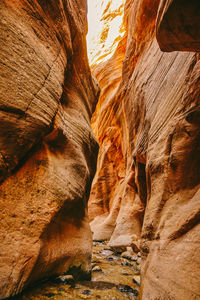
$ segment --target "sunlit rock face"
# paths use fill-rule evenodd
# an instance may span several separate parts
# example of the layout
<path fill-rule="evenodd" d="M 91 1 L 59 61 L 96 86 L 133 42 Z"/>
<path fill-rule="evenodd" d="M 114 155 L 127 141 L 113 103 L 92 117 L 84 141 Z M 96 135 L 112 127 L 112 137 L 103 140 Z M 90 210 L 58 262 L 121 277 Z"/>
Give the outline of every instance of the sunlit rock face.
<path fill-rule="evenodd" d="M 114 96 L 121 80 L 122 70 L 122 64 L 125 52 L 127 35 L 121 36 L 118 31 L 112 36 L 113 40 L 118 40 L 117 48 L 111 58 L 106 61 L 100 59 L 92 67 L 92 71 L 99 83 L 101 88 L 101 94 L 94 114 L 92 120 L 92 128 L 100 145 L 100 151 L 97 166 L 97 171 L 94 179 L 89 202 L 89 214 L 91 222 L 91 228 L 94 233 L 92 237 L 96 240 L 101 240 L 110 239 L 115 229 L 116 233 L 113 235 L 115 244 L 127 243 L 128 246 L 132 241 L 131 237 L 134 231 L 134 238 L 136 230 L 132 229 L 132 214 L 134 214 L 134 208 L 132 208 L 132 199 L 133 187 L 127 184 L 132 173 L 128 172 L 126 178 L 126 165 L 125 161 L 126 157 L 123 152 L 122 145 L 121 125 L 115 115 L 115 113 L 120 103 Z M 123 221 L 124 213 L 124 209 L 128 212 L 126 214 L 126 222 Z M 126 20 L 124 19 L 121 26 L 126 27 Z M 119 8 L 123 5 L 123 2 L 118 1 Z M 136 224 L 138 227 L 138 233 L 140 236 L 140 225 Z M 110 11 L 111 18 L 115 12 Z M 99 48 L 104 48 L 104 45 L 100 44 Z M 110 0 L 108 5 L 112 6 Z M 110 26 L 108 21 L 107 26 Z M 116 226 L 117 222 L 120 225 Z M 117 231 L 120 230 L 120 235 Z M 103 15 L 101 18 L 104 19 Z M 121 212 L 119 213 L 120 208 Z"/>
<path fill-rule="evenodd" d="M 87 24 L 86 13 L 87 9 L 85 0 L 55 1 L 42 1 L 2 0 L 0 6 L 0 164 L 0 299 L 18 293 L 29 284 L 42 278 L 63 273 L 70 269 L 76 278 L 90 278 L 91 237 L 86 208 L 89 195 L 91 182 L 95 171 L 98 146 L 90 127 L 90 119 L 97 101 L 99 89 L 90 71 L 87 58 L 86 43 Z"/>
<path fill-rule="evenodd" d="M 200 65 L 199 54 L 194 52 L 179 52 L 165 53 L 160 50 L 156 37 L 156 25 L 158 41 L 163 44 L 162 49 L 169 51 L 168 45 L 163 43 L 162 36 L 162 30 L 167 30 L 166 24 L 173 24 L 172 16 L 165 6 L 167 1 L 129 0 L 125 4 L 124 21 L 126 33 L 114 54 L 109 60 L 94 67 L 94 73 L 98 79 L 102 90 L 99 102 L 95 112 L 92 125 L 100 145 L 96 175 L 93 184 L 89 208 L 92 230 L 94 234 L 94 239 L 110 239 L 110 245 L 114 247 L 132 245 L 136 251 L 138 246 L 142 253 L 142 276 L 141 299 L 198 299 L 200 292 L 200 279 L 198 275 L 200 264 L 199 244 L 200 236 L 199 226 L 200 204 L 200 143 L 200 105 L 199 101 Z M 198 45 L 188 48 L 189 42 L 185 47 L 184 32 L 188 29 L 177 25 L 179 45 L 171 39 L 171 50 L 192 50 L 199 51 Z M 165 7 L 165 18 L 159 20 L 163 7 Z M 192 17 L 192 11 L 186 11 L 181 7 L 185 15 Z M 168 2 L 177 5 L 181 2 L 173 0 Z M 180 24 L 184 24 L 183 18 Z"/>

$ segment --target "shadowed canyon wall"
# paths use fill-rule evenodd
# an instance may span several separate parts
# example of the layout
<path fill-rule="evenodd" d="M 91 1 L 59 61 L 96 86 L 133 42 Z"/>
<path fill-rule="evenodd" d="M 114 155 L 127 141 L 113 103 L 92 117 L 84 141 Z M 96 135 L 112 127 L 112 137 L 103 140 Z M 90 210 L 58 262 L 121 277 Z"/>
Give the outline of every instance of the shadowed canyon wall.
<path fill-rule="evenodd" d="M 124 9 L 124 26 L 126 31 L 112 57 L 105 61 L 92 65 L 92 70 L 99 82 L 101 89 L 100 98 L 92 120 L 92 127 L 100 146 L 96 173 L 89 201 L 89 214 L 94 240 L 108 240 L 111 247 L 133 246 L 134 250 L 142 252 L 142 270 L 141 299 L 200 299 L 200 280 L 199 276 L 200 262 L 199 246 L 200 236 L 199 226 L 200 210 L 200 93 L 199 85 L 200 81 L 199 30 L 199 13 L 195 13 L 199 7 L 198 1 L 187 2 L 186 8 L 181 1 L 135 0 L 127 0 Z M 163 51 L 180 50 L 183 52 L 164 53 L 160 49 L 158 43 Z"/>
<path fill-rule="evenodd" d="M 95 172 L 98 146 L 90 127 L 90 120 L 97 101 L 99 90 L 96 80 L 92 77 L 88 63 L 85 37 L 87 33 L 86 0 L 70 1 L 62 0 L 58 1 L 30 0 L 1 0 L 0 6 L 0 143 L 0 298 L 3 298 L 18 293 L 29 284 L 44 277 L 60 274 L 70 269 L 76 278 L 89 278 L 92 241 L 91 231 L 89 227 L 86 207 L 90 191 L 91 182 Z"/>

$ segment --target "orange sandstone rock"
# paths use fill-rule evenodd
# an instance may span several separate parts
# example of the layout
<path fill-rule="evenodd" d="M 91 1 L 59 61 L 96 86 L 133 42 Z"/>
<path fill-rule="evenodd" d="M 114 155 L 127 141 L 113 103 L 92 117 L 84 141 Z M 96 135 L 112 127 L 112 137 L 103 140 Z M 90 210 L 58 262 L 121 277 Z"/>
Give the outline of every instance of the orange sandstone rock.
<path fill-rule="evenodd" d="M 200 47 L 200 30 L 199 26 L 200 20 L 200 2 L 197 0 L 189 0 L 191 1 L 183 0 L 161 0 L 157 20 L 157 39 L 161 50 L 166 51 L 173 51 L 177 50 L 182 51 L 199 51 Z"/>
<path fill-rule="evenodd" d="M 102 90 L 99 103 L 95 112 L 92 125 L 100 145 L 96 176 L 92 188 L 89 209 L 92 229 L 95 239 L 110 239 L 110 245 L 115 246 L 131 244 L 137 246 L 139 242 L 142 254 L 142 266 L 141 299 L 148 300 L 163 299 L 198 299 L 200 294 L 200 279 L 198 275 L 200 264 L 199 243 L 200 237 L 199 224 L 200 204 L 199 200 L 200 176 L 200 117 L 199 89 L 200 77 L 200 62 L 198 53 L 181 52 L 163 53 L 160 49 L 156 39 L 156 20 L 159 20 L 160 7 L 160 0 L 128 0 L 125 7 L 125 25 L 127 36 L 124 46 L 124 57 L 118 48 L 111 59 L 94 67 L 93 71 L 100 83 Z M 170 8 L 158 24 L 157 36 L 163 50 L 188 50 L 195 49 L 191 42 L 191 48 L 185 46 L 184 33 L 184 26 L 180 28 L 179 45 L 172 39 L 169 49 L 165 39 L 167 35 L 162 38 L 162 32 L 167 29 L 166 24 L 175 23 Z M 183 15 L 187 15 L 191 12 L 182 7 Z M 106 68 L 110 70 L 109 75 L 104 76 Z M 120 64 L 115 64 L 120 56 Z M 112 82 L 116 88 L 112 91 Z M 173 1 L 174 5 L 180 1 Z M 120 72 L 122 62 L 122 74 Z"/>
<path fill-rule="evenodd" d="M 99 90 L 96 80 L 92 76 L 88 65 L 85 36 L 87 32 L 86 9 L 86 1 L 81 0 L 59 1 L 42 1 L 2 0 L 0 6 L 0 164 L 0 298 L 6 297 L 17 294 L 26 286 L 45 277 L 60 274 L 69 270 L 78 278 L 90 278 L 90 263 L 92 239 L 87 216 L 87 201 L 89 196 L 91 181 L 95 171 L 98 146 L 90 127 L 90 119 L 96 104 Z"/>

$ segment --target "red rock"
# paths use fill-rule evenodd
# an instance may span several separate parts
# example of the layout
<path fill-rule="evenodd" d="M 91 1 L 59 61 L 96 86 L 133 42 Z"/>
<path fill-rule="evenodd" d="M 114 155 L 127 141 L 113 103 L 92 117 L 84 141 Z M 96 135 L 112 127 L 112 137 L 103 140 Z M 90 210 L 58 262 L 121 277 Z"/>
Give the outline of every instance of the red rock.
<path fill-rule="evenodd" d="M 112 245 L 119 246 L 119 241 L 126 246 L 129 241 L 140 243 L 142 253 L 141 282 L 141 299 L 198 299 L 200 292 L 200 279 L 198 275 L 200 264 L 199 244 L 200 236 L 199 226 L 200 198 L 200 157 L 199 153 L 200 127 L 200 92 L 199 88 L 200 78 L 200 62 L 198 53 L 175 52 L 171 53 L 163 53 L 160 49 L 156 39 L 156 21 L 160 1 L 140 0 L 134 1 L 128 0 L 125 7 L 125 26 L 127 34 L 122 52 L 118 49 L 108 61 L 93 67 L 93 71 L 99 81 L 102 90 L 92 124 L 100 146 L 96 175 L 93 183 L 89 209 L 92 229 L 95 239 L 109 239 Z M 175 45 L 175 41 L 169 35 L 170 49 L 166 41 L 167 31 L 165 20 L 169 20 L 172 24 L 178 24 L 179 18 L 173 18 L 169 7 L 158 25 L 157 37 L 163 50 L 191 50 L 194 45 L 191 39 L 191 48 L 185 46 L 183 37 L 185 32 L 184 25 L 188 12 L 185 7 L 180 8 L 180 12 L 184 11 L 183 26 L 178 37 L 180 45 Z M 193 41 L 199 38 L 194 35 Z M 180 1 L 173 1 L 174 5 Z M 120 72 L 122 63 L 122 75 Z"/>
<path fill-rule="evenodd" d="M 69 269 L 79 278 L 90 277 L 90 262 L 92 242 L 91 232 L 89 227 L 86 206 L 90 191 L 91 181 L 94 175 L 98 147 L 90 128 L 90 118 L 95 107 L 99 90 L 95 80 L 91 75 L 87 58 L 85 35 L 87 31 L 86 14 L 86 1 L 42 1 L 2 0 L 0 4 L 0 160 L 0 258 L 0 298 L 6 297 L 17 294 L 26 286 L 45 277 L 61 274 Z"/>
<path fill-rule="evenodd" d="M 200 2 L 197 0 L 189 0 L 191 1 L 183 0 L 161 0 L 159 8 L 157 22 L 157 39 L 161 50 L 166 51 L 173 51 L 177 50 L 182 51 L 199 51 L 200 47 L 200 30 L 199 26 L 200 22 Z"/>

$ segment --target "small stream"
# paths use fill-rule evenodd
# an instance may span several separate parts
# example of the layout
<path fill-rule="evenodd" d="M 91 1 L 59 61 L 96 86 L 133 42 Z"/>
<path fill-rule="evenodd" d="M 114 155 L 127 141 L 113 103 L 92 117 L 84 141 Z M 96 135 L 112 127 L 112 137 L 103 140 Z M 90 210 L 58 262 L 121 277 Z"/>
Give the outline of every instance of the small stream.
<path fill-rule="evenodd" d="M 107 246 L 106 242 L 93 242 L 92 270 L 92 280 L 90 281 L 74 282 L 72 275 L 61 276 L 53 280 L 43 283 L 38 287 L 27 290 L 20 295 L 11 299 L 14 300 L 45 300 L 50 299 L 54 300 L 75 299 L 105 299 L 111 300 L 134 299 L 138 299 L 138 294 L 140 282 L 140 255 L 130 255 L 126 252 L 123 254 L 115 253 Z"/>

